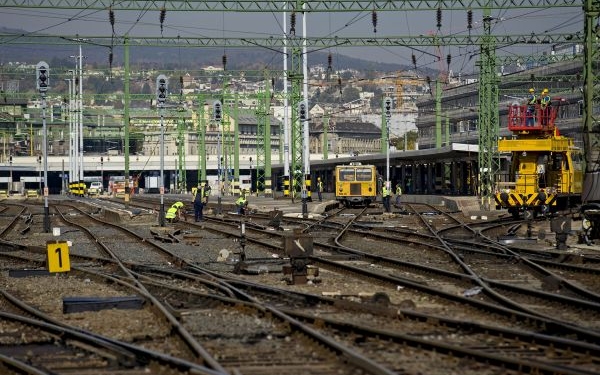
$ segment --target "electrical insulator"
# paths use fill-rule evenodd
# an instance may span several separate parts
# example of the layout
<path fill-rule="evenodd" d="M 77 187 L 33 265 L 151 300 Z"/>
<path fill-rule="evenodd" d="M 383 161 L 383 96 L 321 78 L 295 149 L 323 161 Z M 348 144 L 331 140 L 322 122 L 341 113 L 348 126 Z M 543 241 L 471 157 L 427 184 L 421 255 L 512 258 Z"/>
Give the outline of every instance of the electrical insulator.
<path fill-rule="evenodd" d="M 446 58 L 446 60 L 448 68 L 448 70 L 451 63 L 451 59 L 452 60 L 451 54 L 448 54 Z"/>
<path fill-rule="evenodd" d="M 290 16 L 290 34 L 295 35 L 296 17 L 296 13 L 294 12 L 292 12 Z"/>
<path fill-rule="evenodd" d="M 377 13 L 374 9 L 372 12 L 372 22 L 374 30 L 374 33 L 378 32 L 377 31 Z"/>
<path fill-rule="evenodd" d="M 109 21 L 111 25 L 113 34 L 114 34 L 115 17 L 114 10 L 113 12 L 112 7 L 109 7 Z"/>
<path fill-rule="evenodd" d="M 339 76 L 337 81 L 339 89 L 340 95 L 342 94 L 342 82 L 341 77 L 340 79 Z"/>
<path fill-rule="evenodd" d="M 41 60 L 36 66 L 36 86 L 37 90 L 41 93 L 45 93 L 49 86 L 49 68 L 47 63 Z"/>
<path fill-rule="evenodd" d="M 226 70 L 227 62 L 227 57 L 228 56 L 224 55 L 222 57 L 222 62 L 223 70 Z"/>
<path fill-rule="evenodd" d="M 298 105 L 298 113 L 300 121 L 306 121 L 308 117 L 307 116 L 307 106 L 305 101 L 301 101 Z"/>
<path fill-rule="evenodd" d="M 180 75 L 179 80 L 181 86 L 183 87 L 183 76 Z"/>
<path fill-rule="evenodd" d="M 220 123 L 222 119 L 222 103 L 218 100 L 213 103 L 213 118 L 216 122 Z"/>
<path fill-rule="evenodd" d="M 431 84 L 431 80 L 430 76 L 427 76 L 426 79 L 426 81 L 429 87 Z"/>
<path fill-rule="evenodd" d="M 329 52 L 327 60 L 328 62 L 328 69 L 331 69 L 332 67 L 332 54 L 330 53 Z"/>
<path fill-rule="evenodd" d="M 535 75 L 534 74 L 530 74 L 530 80 L 533 82 L 535 79 Z"/>
<path fill-rule="evenodd" d="M 442 25 L 442 11 L 441 7 L 438 7 L 437 10 L 436 18 L 437 22 L 437 29 L 440 30 Z"/>
<path fill-rule="evenodd" d="M 470 8 L 467 12 L 467 27 L 469 30 L 472 29 L 473 17 L 473 13 L 471 9 Z"/>
<path fill-rule="evenodd" d="M 160 24 L 161 36 L 163 31 L 163 26 L 166 16 L 166 9 L 167 8 L 163 7 L 160 10 L 160 14 L 159 18 Z"/>
<path fill-rule="evenodd" d="M 416 55 L 415 57 L 414 52 L 411 57 L 412 57 L 412 63 L 415 69 L 416 69 L 417 65 L 416 66 L 417 61 L 416 60 Z"/>
<path fill-rule="evenodd" d="M 159 75 L 157 78 L 157 102 L 162 105 L 166 102 L 168 87 L 168 81 L 166 76 L 164 75 Z"/>
<path fill-rule="evenodd" d="M 273 88 L 274 90 L 275 84 L 275 78 L 271 78 L 271 88 Z"/>
<path fill-rule="evenodd" d="M 113 58 L 114 56 L 113 55 L 112 46 L 109 52 L 109 67 L 112 68 Z"/>

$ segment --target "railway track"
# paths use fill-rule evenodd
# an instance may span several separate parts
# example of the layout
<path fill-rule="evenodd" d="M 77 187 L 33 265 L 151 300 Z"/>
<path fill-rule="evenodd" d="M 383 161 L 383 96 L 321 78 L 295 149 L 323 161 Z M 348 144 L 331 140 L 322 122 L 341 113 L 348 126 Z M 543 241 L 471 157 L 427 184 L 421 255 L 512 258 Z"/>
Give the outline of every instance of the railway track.
<path fill-rule="evenodd" d="M 303 362 L 317 373 L 396 373 L 425 371 L 434 374 L 450 370 L 464 373 L 491 374 L 503 369 L 508 373 L 523 371 L 542 373 L 590 374 L 598 371 L 598 335 L 578 326 L 481 301 L 480 296 L 466 297 L 456 294 L 474 285 L 474 278 L 459 267 L 457 272 L 424 267 L 414 262 L 393 260 L 393 253 L 375 256 L 339 243 L 333 234 L 346 232 L 352 246 L 373 231 L 368 218 L 359 212 L 341 211 L 319 221 L 286 221 L 285 228 L 311 232 L 315 240 L 315 255 L 311 259 L 321 270 L 319 284 L 287 285 L 276 271 L 257 275 L 233 274 L 234 262 L 219 262 L 214 260 L 220 246 L 236 250 L 244 237 L 248 259 L 282 264 L 288 260 L 281 249 L 282 239 L 290 230 L 274 230 L 267 218 L 257 216 L 212 218 L 201 224 L 180 222 L 157 237 L 151 233 L 156 230 L 141 223 L 135 224 L 119 235 L 95 217 L 94 211 L 73 207 L 57 206 L 56 221 L 59 216 L 70 219 L 69 228 L 78 224 L 96 234 L 88 239 L 89 246 L 98 243 L 99 248 L 82 251 L 74 249 L 76 272 L 79 278 L 96 280 L 110 274 L 113 282 L 128 283 L 156 301 L 201 344 L 207 355 L 226 371 L 245 373 L 293 373 Z M 11 248 L 10 252 L 0 254 L 16 266 L 43 264 L 43 250 Z M 388 249 L 395 239 L 371 240 L 376 245 Z M 440 292 L 434 283 L 443 282 L 460 286 Z M 107 252 L 101 249 L 118 247 L 120 242 L 127 245 L 126 255 L 120 250 Z M 222 371 L 201 361 L 195 365 L 209 371 Z M 167 243 L 160 241 L 170 233 L 174 242 Z M 265 370 L 265 358 L 269 358 L 273 367 Z M 4 240 L 6 249 L 15 244 L 10 240 Z M 365 296 L 357 292 L 361 290 L 375 291 Z M 20 224 L 26 214 L 19 214 L 16 223 Z M 243 220 L 246 231 L 242 235 L 240 225 Z M 115 241 L 119 236 L 131 238 L 124 241 Z M 436 248 L 432 234 L 430 248 Z M 426 371 L 422 366 L 424 361 L 430 364 Z M 143 257 L 152 252 L 147 263 Z M 403 235 L 379 233 L 391 237 Z M 418 244 L 418 236 L 410 239 Z M 338 293 L 336 285 L 343 286 Z"/>

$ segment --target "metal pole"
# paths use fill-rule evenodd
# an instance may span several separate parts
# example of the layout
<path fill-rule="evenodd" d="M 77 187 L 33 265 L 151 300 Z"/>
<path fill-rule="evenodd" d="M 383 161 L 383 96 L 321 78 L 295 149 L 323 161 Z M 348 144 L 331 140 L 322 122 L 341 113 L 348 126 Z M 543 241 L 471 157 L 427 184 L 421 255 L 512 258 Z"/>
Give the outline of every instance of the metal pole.
<path fill-rule="evenodd" d="M 303 99 L 306 104 L 307 118 L 303 124 L 303 158 L 304 170 L 303 189 L 307 191 L 305 193 L 308 199 L 309 182 L 306 181 L 310 179 L 310 159 L 309 136 L 309 129 L 308 112 L 309 108 L 308 101 L 308 73 L 307 50 L 307 31 L 306 27 L 307 21 L 306 2 L 302 2 L 303 16 L 303 30 L 302 47 L 303 93 Z"/>
<path fill-rule="evenodd" d="M 222 212 L 222 194 L 223 190 L 221 184 L 221 166 L 222 168 L 221 161 L 221 135 L 220 131 L 221 131 L 219 122 L 217 122 L 218 127 L 217 146 L 217 152 L 218 182 L 218 186 L 217 184 L 219 191 L 218 196 L 217 213 L 219 216 Z"/>
<path fill-rule="evenodd" d="M 72 158 L 71 156 L 72 152 L 71 141 L 72 120 L 71 105 L 72 101 L 71 96 L 71 92 L 72 88 L 71 79 L 65 79 L 68 83 L 69 101 L 68 99 L 67 107 L 69 130 L 68 135 L 69 133 L 69 168 L 68 172 L 69 180 L 68 180 L 70 183 L 72 176 L 72 166 L 71 162 Z M 65 192 L 69 192 L 67 188 Z M 64 175 L 63 178 L 64 180 Z"/>
<path fill-rule="evenodd" d="M 12 190 L 13 182 L 13 180 L 12 166 L 13 160 L 12 155 L 9 155 L 10 174 L 10 180 L 9 185 L 8 192 L 9 196 Z"/>
<path fill-rule="evenodd" d="M 387 189 L 390 189 L 390 141 L 389 143 L 390 137 L 390 116 L 386 116 L 386 185 Z"/>
<path fill-rule="evenodd" d="M 163 105 L 159 102 L 160 120 L 160 130 L 161 128 L 160 137 L 160 201 L 159 224 L 161 227 L 165 227 L 164 199 L 164 145 L 164 122 Z"/>
<path fill-rule="evenodd" d="M 283 87 L 284 109 L 283 138 L 284 142 L 283 150 L 284 162 L 284 172 L 283 170 L 284 180 L 287 176 L 288 182 L 291 178 L 290 167 L 290 125 L 289 112 L 288 89 L 288 79 L 287 74 L 288 70 L 287 53 L 287 2 L 285 6 L 286 11 L 284 11 L 283 16 L 284 43 L 283 52 Z"/>
<path fill-rule="evenodd" d="M 76 99 L 78 94 L 79 89 L 79 79 L 77 76 L 77 69 L 78 65 L 76 61 L 75 71 L 74 69 L 73 74 L 73 104 L 74 112 L 73 135 L 72 145 L 73 147 L 73 165 L 74 169 L 73 182 L 77 182 L 79 178 L 79 162 L 78 164 L 79 156 L 78 140 L 79 138 L 79 113 L 80 109 L 78 100 Z M 79 191 L 76 188 L 75 191 Z"/>
<path fill-rule="evenodd" d="M 123 123 L 124 133 L 123 145 L 124 160 L 125 188 L 124 205 L 129 208 L 130 194 L 131 189 L 129 176 L 130 172 L 130 151 L 129 147 L 130 105 L 130 63 L 129 48 L 128 35 L 124 39 L 124 110 L 123 117 L 124 125 Z"/>
<path fill-rule="evenodd" d="M 393 106 L 393 99 L 390 97 L 386 97 L 384 100 L 385 124 L 385 138 L 383 139 L 386 152 L 386 179 L 385 183 L 388 190 L 390 189 L 390 160 L 389 162 L 390 154 L 390 125 L 392 113 L 391 113 Z"/>
<path fill-rule="evenodd" d="M 65 166 L 64 159 L 62 159 L 62 172 L 61 183 L 62 193 L 63 195 L 66 194 L 66 189 L 67 191 L 65 184 Z"/>
<path fill-rule="evenodd" d="M 41 166 L 42 161 L 42 157 L 41 154 L 38 158 L 38 169 L 39 173 L 38 190 L 40 195 L 44 194 L 43 193 L 42 188 L 42 164 Z"/>
<path fill-rule="evenodd" d="M 45 93 L 42 93 L 42 109 L 43 131 L 43 144 L 44 166 L 44 192 L 43 190 L 44 198 L 44 227 L 45 233 L 49 233 L 50 231 L 49 209 L 48 202 L 48 198 L 47 171 L 48 167 L 47 150 L 47 137 L 46 114 L 46 98 Z"/>
<path fill-rule="evenodd" d="M 84 163 L 83 140 L 83 85 L 82 62 L 82 50 L 80 44 L 79 49 L 79 88 L 80 86 L 78 102 L 79 101 L 79 147 L 80 169 L 80 174 L 79 179 L 80 183 L 83 183 L 84 177 Z"/>

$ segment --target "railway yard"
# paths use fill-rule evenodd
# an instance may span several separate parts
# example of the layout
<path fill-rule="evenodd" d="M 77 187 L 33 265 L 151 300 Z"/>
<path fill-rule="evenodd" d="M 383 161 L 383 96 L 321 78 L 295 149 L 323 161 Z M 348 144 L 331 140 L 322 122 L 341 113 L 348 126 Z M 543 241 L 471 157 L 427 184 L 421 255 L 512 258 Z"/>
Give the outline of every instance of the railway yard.
<path fill-rule="evenodd" d="M 254 198 L 248 215 L 233 214 L 233 205 L 227 199 L 220 208 L 211 201 L 201 223 L 188 218 L 161 228 L 157 223 L 158 197 L 135 196 L 127 205 L 116 199 L 55 197 L 49 201 L 51 233 L 44 232 L 44 205 L 40 199 L 5 199 L 1 201 L 0 276 L 0 374 L 354 374 L 600 374 L 600 246 L 579 244 L 575 234 L 569 235 L 565 247 L 559 250 L 548 219 L 539 218 L 529 224 L 506 213 L 485 218 L 449 211 L 445 207 L 407 202 L 386 214 L 380 206 L 341 208 L 333 201 L 310 204 L 310 214 L 302 215 L 301 204 L 281 200 L 270 206 Z M 68 245 L 68 258 L 59 252 L 61 272 L 47 272 L 55 254 L 47 246 L 60 242 Z M 185 198 L 191 211 L 190 197 L 166 197 L 169 203 Z"/>

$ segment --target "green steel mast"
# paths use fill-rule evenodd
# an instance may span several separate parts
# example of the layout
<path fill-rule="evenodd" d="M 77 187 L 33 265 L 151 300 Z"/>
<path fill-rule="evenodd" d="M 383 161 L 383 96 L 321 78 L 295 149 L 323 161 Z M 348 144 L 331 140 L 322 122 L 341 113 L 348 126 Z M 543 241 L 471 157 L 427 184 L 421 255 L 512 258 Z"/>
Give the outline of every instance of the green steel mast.
<path fill-rule="evenodd" d="M 582 198 L 584 205 L 582 211 L 583 215 L 590 222 L 589 235 L 590 239 L 600 239 L 600 50 L 600 0 L 584 0 L 584 78 L 583 94 L 584 98 L 583 131 L 583 137 L 585 156 L 585 171 Z"/>
<path fill-rule="evenodd" d="M 326 112 L 324 113 L 323 120 L 323 158 L 324 160 L 328 160 L 328 145 L 329 147 L 328 135 L 329 123 L 330 119 L 329 115 L 326 110 Z"/>
<path fill-rule="evenodd" d="M 197 141 L 198 149 L 198 184 L 207 179 L 207 175 L 206 168 L 207 170 L 206 155 L 206 144 L 205 140 L 206 136 L 206 125 L 205 102 L 203 96 L 199 94 L 198 98 L 198 102 L 199 106 L 197 120 L 197 133 L 198 137 Z"/>
<path fill-rule="evenodd" d="M 177 190 L 181 193 L 187 189 L 186 173 L 185 148 L 185 142 L 186 124 L 184 119 L 181 114 L 182 109 L 179 109 L 179 116 L 177 126 L 177 137 L 176 141 L 178 161 L 177 162 L 177 168 L 178 172 L 177 181 Z"/>
<path fill-rule="evenodd" d="M 296 198 L 296 193 L 303 188 L 303 175 L 304 171 L 303 164 L 303 124 L 300 118 L 298 106 L 303 99 L 302 90 L 303 76 L 301 38 L 297 37 L 295 32 L 296 24 L 295 20 L 296 16 L 294 11 L 291 16 L 292 17 L 290 37 L 291 45 L 291 59 L 290 68 L 288 71 L 288 79 L 291 84 L 289 104 L 291 108 L 290 135 L 290 186 L 292 199 Z M 295 9 L 301 9 L 301 3 L 297 2 Z"/>
<path fill-rule="evenodd" d="M 233 145 L 234 157 L 233 161 L 234 185 L 234 195 L 240 194 L 240 141 L 239 134 L 240 130 L 239 123 L 239 101 L 238 94 L 237 91 L 234 95 L 233 115 L 234 123 L 234 134 Z"/>
<path fill-rule="evenodd" d="M 484 34 L 481 41 L 480 49 L 481 53 L 479 91 L 479 119 L 478 128 L 479 142 L 478 165 L 478 194 L 483 209 L 490 209 L 493 198 L 493 190 L 494 180 L 500 169 L 499 160 L 497 152 L 497 142 L 499 130 L 498 81 L 496 74 L 495 47 L 495 42 L 491 32 L 491 26 L 492 20 L 490 8 L 484 8 L 483 13 L 483 20 Z"/>
<path fill-rule="evenodd" d="M 271 176 L 271 146 L 270 107 L 270 99 L 269 78 L 267 72 L 265 72 L 265 77 L 264 89 L 258 91 L 256 116 L 257 120 L 257 153 L 256 157 L 257 185 L 257 191 L 265 194 L 266 197 L 272 195 Z"/>
<path fill-rule="evenodd" d="M 435 82 L 435 119 L 436 117 L 435 126 L 435 148 L 441 148 L 442 144 L 442 84 L 439 76 Z"/>
<path fill-rule="evenodd" d="M 130 106 L 130 71 L 129 48 L 128 36 L 125 36 L 124 41 L 124 113 L 123 117 L 124 125 L 124 162 L 125 192 L 124 199 L 126 206 L 128 205 L 130 196 L 129 175 L 129 166 L 130 162 L 129 157 L 130 152 L 129 147 L 129 138 L 130 112 L 129 114 Z"/>

